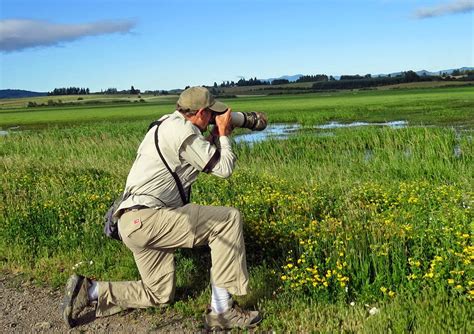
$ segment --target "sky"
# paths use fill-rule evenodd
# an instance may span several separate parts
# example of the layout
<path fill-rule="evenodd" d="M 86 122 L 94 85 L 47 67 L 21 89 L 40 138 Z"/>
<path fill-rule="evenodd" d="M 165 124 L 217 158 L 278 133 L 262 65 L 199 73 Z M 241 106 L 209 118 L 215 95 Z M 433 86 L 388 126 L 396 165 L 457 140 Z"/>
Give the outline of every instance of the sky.
<path fill-rule="evenodd" d="M 210 0 L 0 0 L 0 89 L 21 89 L 43 92 L 62 87 L 84 87 L 96 92 L 110 88 L 129 89 L 131 85 L 143 91 L 182 88 L 189 85 L 210 85 L 224 81 L 237 81 L 242 77 L 263 79 L 298 74 L 312 75 L 375 74 L 412 70 L 436 71 L 474 65 L 474 0 Z"/>

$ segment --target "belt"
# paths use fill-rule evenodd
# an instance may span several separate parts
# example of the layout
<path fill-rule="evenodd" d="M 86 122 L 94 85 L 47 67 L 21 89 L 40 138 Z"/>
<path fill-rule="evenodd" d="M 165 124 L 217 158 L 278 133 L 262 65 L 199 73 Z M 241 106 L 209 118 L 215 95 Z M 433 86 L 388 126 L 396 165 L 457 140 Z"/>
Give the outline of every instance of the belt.
<path fill-rule="evenodd" d="M 127 213 L 127 212 L 135 210 L 148 209 L 149 207 L 141 205 L 134 205 L 134 206 L 127 208 L 123 210 L 123 214 Z"/>

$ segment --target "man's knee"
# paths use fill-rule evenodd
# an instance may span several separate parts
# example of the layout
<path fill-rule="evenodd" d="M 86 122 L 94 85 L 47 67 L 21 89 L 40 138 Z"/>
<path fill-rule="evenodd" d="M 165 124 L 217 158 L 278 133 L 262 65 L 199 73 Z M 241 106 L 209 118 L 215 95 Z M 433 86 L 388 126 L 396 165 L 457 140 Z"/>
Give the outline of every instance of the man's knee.
<path fill-rule="evenodd" d="M 151 304 L 155 306 L 162 304 L 167 304 L 171 303 L 174 299 L 175 293 L 175 272 L 171 272 L 164 275 L 157 280 L 151 280 L 143 281 L 146 292 Z"/>
<path fill-rule="evenodd" d="M 242 218 L 241 214 L 239 210 L 233 207 L 230 207 L 228 208 L 229 212 L 229 220 L 237 222 L 240 224 L 242 220 Z"/>
<path fill-rule="evenodd" d="M 241 231 L 243 228 L 243 220 L 241 212 L 237 209 L 232 207 L 229 207 L 229 224 L 234 230 Z"/>

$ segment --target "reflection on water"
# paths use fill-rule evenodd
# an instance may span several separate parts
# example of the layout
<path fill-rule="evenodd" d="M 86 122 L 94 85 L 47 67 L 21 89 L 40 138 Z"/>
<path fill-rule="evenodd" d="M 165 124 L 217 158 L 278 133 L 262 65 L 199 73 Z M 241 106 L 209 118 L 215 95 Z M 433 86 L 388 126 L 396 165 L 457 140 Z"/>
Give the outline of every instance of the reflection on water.
<path fill-rule="evenodd" d="M 20 128 L 19 126 L 15 126 L 13 127 L 9 127 L 8 130 L 4 130 L 0 129 L 0 136 L 6 136 L 12 133 L 13 131 L 21 129 Z"/>
<path fill-rule="evenodd" d="M 246 134 L 234 136 L 235 143 L 251 143 L 260 142 L 269 139 L 283 139 L 288 138 L 291 134 L 296 132 L 301 129 L 301 125 L 296 123 L 289 124 L 270 124 L 264 131 L 257 131 Z M 379 123 L 357 122 L 347 123 L 331 122 L 321 125 L 317 125 L 312 128 L 316 129 L 331 129 L 355 127 L 368 126 L 388 126 L 392 128 L 402 128 L 408 126 L 408 121 L 392 121 L 390 122 Z M 334 136 L 334 132 L 317 132 L 316 136 L 327 137 Z"/>
<path fill-rule="evenodd" d="M 260 142 L 271 138 L 276 139 L 284 139 L 288 137 L 292 133 L 293 133 L 301 128 L 301 125 L 294 123 L 296 124 L 272 124 L 268 125 L 266 129 L 262 131 L 256 131 L 246 134 L 234 136 L 235 143 L 251 143 Z"/>
<path fill-rule="evenodd" d="M 371 126 L 388 126 L 392 128 L 400 128 L 405 127 L 409 124 L 408 123 L 407 121 L 390 121 L 392 122 L 374 123 L 362 122 L 342 123 L 336 122 L 332 122 L 322 125 L 315 126 L 315 128 L 322 129 L 348 128 L 349 127 Z"/>

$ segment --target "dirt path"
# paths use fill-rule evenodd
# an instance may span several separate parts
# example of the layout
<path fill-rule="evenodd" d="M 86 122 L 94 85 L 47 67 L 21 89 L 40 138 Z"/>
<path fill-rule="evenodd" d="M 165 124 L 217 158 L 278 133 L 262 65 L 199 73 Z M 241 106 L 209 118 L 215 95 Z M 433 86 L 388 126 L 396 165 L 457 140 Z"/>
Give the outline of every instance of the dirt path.
<path fill-rule="evenodd" d="M 59 315 L 59 303 L 62 298 L 62 291 L 37 287 L 20 275 L 16 275 L 0 272 L 0 333 L 147 333 L 180 332 L 192 333 L 201 332 L 201 324 L 193 318 L 183 319 L 171 310 L 165 310 L 161 312 L 148 312 L 144 310 L 136 310 L 105 318 L 95 319 L 93 308 L 87 309 L 81 318 L 81 324 L 72 329 L 67 328 Z"/>

